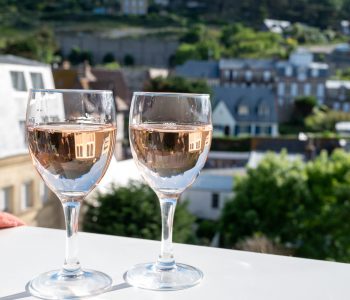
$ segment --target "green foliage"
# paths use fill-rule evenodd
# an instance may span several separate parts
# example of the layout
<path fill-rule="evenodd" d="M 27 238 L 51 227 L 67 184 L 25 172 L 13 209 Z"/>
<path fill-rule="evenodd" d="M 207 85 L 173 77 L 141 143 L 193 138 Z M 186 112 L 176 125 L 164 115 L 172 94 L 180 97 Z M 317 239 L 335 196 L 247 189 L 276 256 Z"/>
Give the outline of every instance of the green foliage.
<path fill-rule="evenodd" d="M 38 30 L 33 33 L 25 37 L 14 39 L 9 39 L 4 47 L 0 52 L 25 57 L 31 59 L 37 60 L 46 63 L 51 63 L 55 61 L 55 53 L 57 50 L 57 45 L 55 41 L 53 31 L 46 27 L 44 27 Z"/>
<path fill-rule="evenodd" d="M 292 121 L 295 125 L 303 125 L 304 121 L 304 119 L 312 113 L 317 104 L 317 99 L 313 96 L 300 96 L 302 97 L 297 97 L 294 102 L 294 107 L 293 112 L 291 117 Z"/>
<path fill-rule="evenodd" d="M 77 65 L 84 62 L 84 61 L 88 61 L 91 64 L 93 64 L 93 55 L 90 51 L 82 50 L 78 47 L 73 47 L 70 52 L 68 56 L 68 58 L 72 65 Z"/>
<path fill-rule="evenodd" d="M 108 70 L 112 70 L 111 71 L 120 69 L 120 64 L 118 62 L 114 61 L 115 62 L 106 63 L 101 65 L 97 65 Z"/>
<path fill-rule="evenodd" d="M 331 156 L 323 153 L 313 161 L 306 163 L 299 161 L 289 161 L 285 152 L 280 155 L 270 154 L 262 161 L 256 169 L 249 169 L 247 175 L 236 180 L 235 185 L 235 197 L 233 201 L 228 202 L 224 208 L 221 223 L 221 233 L 225 247 L 231 247 L 248 237 L 259 235 L 264 235 L 276 243 L 292 249 L 295 255 L 310 258 L 350 261 L 350 225 L 348 221 L 350 214 L 350 155 L 341 150 L 335 150 Z"/>
<path fill-rule="evenodd" d="M 92 204 L 87 204 L 87 211 L 84 217 L 83 230 L 90 232 L 141 238 L 159 240 L 161 233 L 161 222 L 159 202 L 155 193 L 147 186 L 143 184 L 131 183 L 125 187 L 114 188 L 111 193 L 99 196 L 96 203 Z M 186 209 L 186 203 L 179 203 L 177 206 L 174 221 L 174 241 L 182 243 L 190 243 L 194 241 L 194 236 L 192 230 L 195 219 Z"/>
<path fill-rule="evenodd" d="M 190 44 L 194 44 L 199 42 L 203 40 L 206 32 L 206 29 L 204 25 L 200 24 L 197 24 L 192 27 L 180 38 L 180 42 Z"/>
<path fill-rule="evenodd" d="M 341 111 L 336 111 L 323 107 L 322 108 L 314 109 L 313 114 L 309 116 L 305 119 L 305 125 L 308 130 L 313 132 L 328 131 L 335 132 L 335 123 L 343 121 L 350 121 L 350 113 L 345 112 Z"/>
<path fill-rule="evenodd" d="M 336 72 L 336 79 L 343 80 L 350 80 L 350 68 L 345 68 L 347 69 L 338 69 Z"/>
<path fill-rule="evenodd" d="M 109 52 L 105 54 L 103 58 L 103 62 L 104 64 L 111 63 L 115 62 L 115 58 L 113 53 Z"/>
<path fill-rule="evenodd" d="M 245 27 L 239 24 L 232 24 L 234 25 L 229 25 L 223 28 L 220 40 L 226 46 L 225 55 L 233 57 L 253 58 L 270 57 L 285 57 L 287 54 L 288 47 L 284 47 L 284 41 L 281 35 L 269 32 L 264 32 L 256 31 L 251 28 Z"/>
<path fill-rule="evenodd" d="M 124 65 L 129 66 L 133 66 L 135 62 L 134 59 L 134 57 L 132 55 L 128 54 L 126 54 L 124 58 Z"/>
<path fill-rule="evenodd" d="M 211 242 L 218 230 L 218 223 L 217 221 L 209 220 L 198 220 L 197 223 L 198 227 L 196 231 L 196 234 L 200 244 L 210 246 Z"/>
<path fill-rule="evenodd" d="M 221 55 L 221 48 L 217 41 L 212 39 L 201 41 L 195 44 L 189 44 L 185 43 L 181 44 L 176 51 L 174 60 L 177 65 L 183 64 L 186 61 L 191 59 L 202 60 L 215 59 L 219 59 Z"/>
<path fill-rule="evenodd" d="M 182 77 L 173 76 L 175 77 L 162 78 L 164 77 L 158 77 L 151 79 L 149 83 L 145 88 L 146 91 L 165 92 L 171 92 L 194 93 L 205 93 L 210 94 L 211 90 L 206 81 L 202 80 L 188 80 Z"/>

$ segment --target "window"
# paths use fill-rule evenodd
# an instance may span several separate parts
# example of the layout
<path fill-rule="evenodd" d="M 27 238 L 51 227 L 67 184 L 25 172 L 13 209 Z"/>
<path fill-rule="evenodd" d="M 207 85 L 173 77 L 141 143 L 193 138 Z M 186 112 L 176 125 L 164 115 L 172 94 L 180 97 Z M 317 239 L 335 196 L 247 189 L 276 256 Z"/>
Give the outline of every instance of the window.
<path fill-rule="evenodd" d="M 258 115 L 261 116 L 268 116 L 270 112 L 269 109 L 269 107 L 264 103 L 260 105 L 259 104 L 258 111 Z"/>
<path fill-rule="evenodd" d="M 9 212 L 12 198 L 12 191 L 13 191 L 12 187 L 5 187 L 1 189 L 0 190 L 0 211 Z"/>
<path fill-rule="evenodd" d="M 238 110 L 238 114 L 241 115 L 248 115 L 249 113 L 249 109 L 247 105 L 239 105 Z"/>
<path fill-rule="evenodd" d="M 230 70 L 226 70 L 225 69 L 224 74 L 225 79 L 229 80 L 230 78 L 230 72 L 231 74 Z"/>
<path fill-rule="evenodd" d="M 237 79 L 238 75 L 238 73 L 235 69 L 233 72 L 232 70 L 232 77 L 233 79 Z"/>
<path fill-rule="evenodd" d="M 297 83 L 292 83 L 291 86 L 291 94 L 294 98 L 295 97 L 298 95 L 298 87 Z"/>
<path fill-rule="evenodd" d="M 247 81 L 251 81 L 253 76 L 253 75 L 252 71 L 248 70 L 245 72 L 245 78 Z"/>
<path fill-rule="evenodd" d="M 285 84 L 283 82 L 279 82 L 281 83 L 278 83 L 278 91 L 277 91 L 279 96 L 283 96 L 285 92 Z"/>
<path fill-rule="evenodd" d="M 291 66 L 286 66 L 285 69 L 285 76 L 287 77 L 291 77 L 292 75 L 292 73 L 293 71 Z"/>
<path fill-rule="evenodd" d="M 32 83 L 32 87 L 36 89 L 40 89 L 44 88 L 43 79 L 43 78 L 41 73 L 30 73 Z"/>
<path fill-rule="evenodd" d="M 236 128 L 236 135 L 247 135 L 251 133 L 251 130 L 250 125 L 237 125 Z"/>
<path fill-rule="evenodd" d="M 303 68 L 299 68 L 297 77 L 299 81 L 305 81 L 306 79 L 306 69 L 302 67 Z"/>
<path fill-rule="evenodd" d="M 311 94 L 311 85 L 310 83 L 306 83 L 304 86 L 304 95 L 308 96 L 309 95 Z"/>
<path fill-rule="evenodd" d="M 350 110 L 350 104 L 348 103 L 344 103 L 343 106 L 343 111 L 345 112 L 349 112 Z"/>
<path fill-rule="evenodd" d="M 338 102 L 334 102 L 333 105 L 333 109 L 337 111 L 340 109 L 340 103 Z"/>
<path fill-rule="evenodd" d="M 40 183 L 39 189 L 40 187 L 40 198 L 42 203 L 46 203 L 48 200 L 49 193 L 47 192 L 49 192 L 48 188 L 44 182 L 42 180 Z"/>
<path fill-rule="evenodd" d="M 17 91 L 27 91 L 27 88 L 25 80 L 24 73 L 22 72 L 12 71 L 10 72 L 11 76 L 11 79 L 13 88 Z"/>
<path fill-rule="evenodd" d="M 265 125 L 261 125 L 259 130 L 259 134 L 262 135 L 269 135 L 271 131 L 270 126 Z"/>
<path fill-rule="evenodd" d="M 27 209 L 33 205 L 33 194 L 32 196 L 33 190 L 33 184 L 30 180 L 30 182 L 23 183 L 21 187 L 21 208 L 23 211 Z"/>
<path fill-rule="evenodd" d="M 313 68 L 312 70 L 311 68 L 311 76 L 314 77 L 318 77 L 319 75 L 319 70 L 317 68 Z"/>
<path fill-rule="evenodd" d="M 264 71 L 263 73 L 263 77 L 264 81 L 269 81 L 271 79 L 271 75 L 270 71 Z"/>
<path fill-rule="evenodd" d="M 211 207 L 215 209 L 218 209 L 219 207 L 219 194 L 215 193 L 213 193 L 212 196 Z"/>
<path fill-rule="evenodd" d="M 317 96 L 320 97 L 324 97 L 324 84 L 320 83 L 317 85 Z"/>

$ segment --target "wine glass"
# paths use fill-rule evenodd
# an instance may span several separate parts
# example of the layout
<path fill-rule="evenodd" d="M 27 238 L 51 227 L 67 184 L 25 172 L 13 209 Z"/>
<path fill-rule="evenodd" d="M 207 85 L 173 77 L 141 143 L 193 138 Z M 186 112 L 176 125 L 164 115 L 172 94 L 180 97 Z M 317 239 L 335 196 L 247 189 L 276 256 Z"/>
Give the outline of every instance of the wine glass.
<path fill-rule="evenodd" d="M 212 134 L 211 107 L 209 95 L 198 94 L 136 92 L 133 96 L 130 113 L 129 133 L 132 154 L 137 166 L 145 180 L 156 193 L 160 201 L 162 225 L 161 242 L 161 251 L 156 263 L 137 264 L 125 274 L 125 280 L 130 284 L 137 287 L 154 290 L 176 290 L 190 287 L 199 283 L 203 276 L 202 272 L 194 267 L 185 264 L 175 263 L 173 252 L 172 240 L 173 220 L 176 204 L 182 192 L 193 183 L 205 164 L 210 147 Z"/>
<path fill-rule="evenodd" d="M 104 174 L 112 157 L 114 151 L 116 127 L 115 120 L 115 105 L 111 91 L 76 90 L 32 89 L 29 95 L 26 124 L 28 145 L 33 163 L 43 180 L 62 202 L 66 225 L 66 251 L 64 264 L 62 269 L 47 272 L 36 277 L 28 284 L 27 288 L 32 295 L 47 299 L 58 299 L 75 298 L 95 295 L 103 292 L 110 288 L 112 281 L 110 277 L 98 271 L 82 269 L 78 259 L 78 248 L 77 239 L 79 210 L 82 202 L 89 192 L 93 190 Z"/>

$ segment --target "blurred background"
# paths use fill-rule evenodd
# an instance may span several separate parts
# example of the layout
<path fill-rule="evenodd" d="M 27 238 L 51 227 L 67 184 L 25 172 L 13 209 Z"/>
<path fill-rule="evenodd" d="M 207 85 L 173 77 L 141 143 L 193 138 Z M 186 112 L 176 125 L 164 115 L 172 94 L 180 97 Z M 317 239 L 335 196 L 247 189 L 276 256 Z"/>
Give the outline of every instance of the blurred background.
<path fill-rule="evenodd" d="M 350 143 L 350 0 L 263 0 L 207 0 L 197 1 L 175 0 L 39 0 L 0 0 L 0 210 L 16 215 L 29 225 L 56 228 L 64 228 L 61 205 L 38 176 L 29 158 L 25 136 L 25 112 L 29 88 L 106 89 L 113 91 L 117 109 L 117 141 L 115 156 L 106 175 L 96 190 L 88 196 L 81 216 L 81 228 L 85 231 L 153 239 L 160 238 L 160 214 L 156 195 L 143 183 L 131 157 L 128 139 L 128 117 L 132 91 L 155 91 L 209 93 L 212 100 L 214 133 L 211 150 L 205 167 L 198 179 L 182 196 L 175 217 L 174 242 L 349 262 L 350 258 Z"/>

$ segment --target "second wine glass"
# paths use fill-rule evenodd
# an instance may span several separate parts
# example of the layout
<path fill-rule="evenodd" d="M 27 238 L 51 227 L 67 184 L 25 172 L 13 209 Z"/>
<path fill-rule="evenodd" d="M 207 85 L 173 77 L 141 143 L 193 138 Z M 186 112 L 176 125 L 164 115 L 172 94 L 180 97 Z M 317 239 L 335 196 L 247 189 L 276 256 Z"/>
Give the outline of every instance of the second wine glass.
<path fill-rule="evenodd" d="M 156 193 L 160 202 L 162 223 L 161 246 L 161 252 L 156 262 L 136 265 L 126 273 L 125 278 L 129 284 L 142 288 L 156 290 L 176 290 L 190 287 L 199 283 L 203 276 L 202 272 L 195 267 L 175 262 L 172 241 L 173 218 L 177 201 L 184 190 L 193 183 L 206 162 L 210 147 L 212 134 L 211 109 L 209 95 L 197 94 L 155 93 L 139 92 L 134 94 L 131 106 L 129 130 L 131 148 L 133 157 L 144 179 Z"/>

